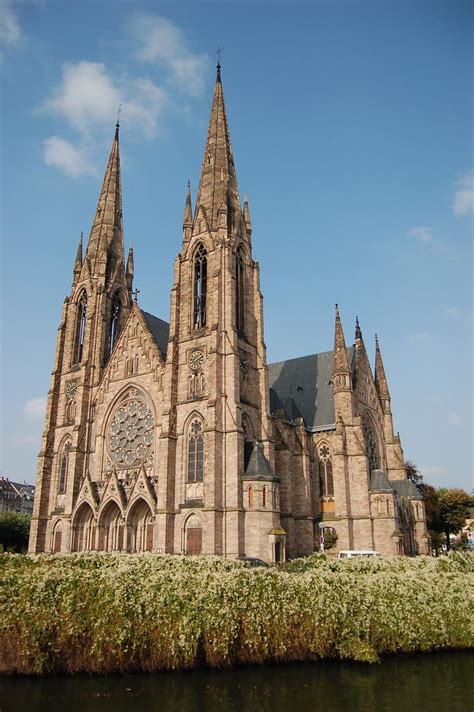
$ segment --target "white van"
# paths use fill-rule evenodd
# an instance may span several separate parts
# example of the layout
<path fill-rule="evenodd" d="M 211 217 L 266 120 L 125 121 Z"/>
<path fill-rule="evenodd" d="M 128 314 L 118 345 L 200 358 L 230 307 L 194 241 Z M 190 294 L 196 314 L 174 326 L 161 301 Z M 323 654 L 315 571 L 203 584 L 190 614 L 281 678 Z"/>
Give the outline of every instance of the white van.
<path fill-rule="evenodd" d="M 379 552 L 370 550 L 347 550 L 343 551 L 340 551 L 338 557 L 340 559 L 350 558 L 357 557 L 380 557 L 381 555 Z"/>

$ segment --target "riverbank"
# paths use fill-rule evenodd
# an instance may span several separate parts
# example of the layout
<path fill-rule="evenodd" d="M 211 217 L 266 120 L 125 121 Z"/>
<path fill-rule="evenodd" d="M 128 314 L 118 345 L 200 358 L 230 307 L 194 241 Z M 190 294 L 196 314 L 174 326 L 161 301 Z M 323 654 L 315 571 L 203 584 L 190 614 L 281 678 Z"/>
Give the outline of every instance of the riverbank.
<path fill-rule="evenodd" d="M 473 646 L 472 611 L 474 600 L 474 555 L 456 555 L 434 560 L 427 557 L 339 561 L 318 557 L 294 561 L 285 569 L 248 569 L 240 563 L 216 557 L 183 557 L 93 553 L 30 557 L 8 554 L 0 555 L 0 672 L 31 674 L 172 670 L 280 662 L 343 659 L 373 662 L 384 654 L 468 648 Z"/>

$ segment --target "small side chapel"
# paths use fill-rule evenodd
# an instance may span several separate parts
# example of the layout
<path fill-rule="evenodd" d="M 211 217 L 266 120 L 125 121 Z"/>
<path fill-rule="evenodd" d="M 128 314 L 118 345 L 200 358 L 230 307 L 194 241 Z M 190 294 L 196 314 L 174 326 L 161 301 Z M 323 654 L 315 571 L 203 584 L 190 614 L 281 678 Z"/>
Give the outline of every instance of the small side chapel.
<path fill-rule="evenodd" d="M 346 346 L 340 314 L 336 306 L 334 350 L 268 365 L 263 330 L 263 299 L 260 290 L 259 265 L 252 256 L 252 228 L 247 197 L 241 204 L 222 87 L 220 64 L 218 68 L 199 186 L 193 210 L 189 186 L 185 203 L 181 249 L 174 262 L 169 323 L 142 310 L 133 291 L 134 263 L 132 247 L 125 257 L 122 217 L 119 129 L 117 125 L 88 243 L 83 254 L 82 237 L 75 258 L 71 291 L 63 303 L 39 462 L 29 553 L 97 550 L 258 557 L 272 563 L 318 551 L 321 534 L 336 542 L 331 552 L 346 549 L 375 549 L 386 555 L 429 553 L 423 502 L 415 486 L 406 477 L 400 437 L 394 434 L 389 390 L 378 340 L 374 373 L 369 362 L 360 325 L 356 324 L 354 345 Z"/>

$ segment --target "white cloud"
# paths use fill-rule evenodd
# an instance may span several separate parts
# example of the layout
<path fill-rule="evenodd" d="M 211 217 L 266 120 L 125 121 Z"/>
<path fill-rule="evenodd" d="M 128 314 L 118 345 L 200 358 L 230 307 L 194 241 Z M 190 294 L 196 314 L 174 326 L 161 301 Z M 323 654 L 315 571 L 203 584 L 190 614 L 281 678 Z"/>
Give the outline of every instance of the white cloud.
<path fill-rule="evenodd" d="M 425 243 L 432 242 L 433 238 L 432 233 L 432 229 L 426 226 L 415 226 L 409 230 L 408 235 L 416 238 Z"/>
<path fill-rule="evenodd" d="M 461 425 L 462 421 L 462 419 L 458 414 L 454 412 L 450 412 L 448 415 L 448 420 L 452 425 L 457 426 Z"/>
<path fill-rule="evenodd" d="M 152 138 L 156 133 L 158 119 L 167 102 L 166 92 L 147 78 L 129 79 L 125 77 L 119 81 L 108 73 L 104 64 L 87 61 L 81 61 L 76 64 L 67 64 L 63 66 L 61 84 L 45 104 L 45 109 L 61 116 L 84 138 L 98 127 L 112 127 L 119 105 L 122 104 L 122 115 L 128 129 L 134 129 L 148 139 Z"/>
<path fill-rule="evenodd" d="M 13 3 L 9 0 L 1 0 L 0 5 L 0 37 L 7 47 L 14 48 L 20 44 L 22 38 L 22 34 L 18 20 L 13 9 Z"/>
<path fill-rule="evenodd" d="M 131 31 L 139 45 L 136 55 L 140 61 L 148 63 L 162 63 L 171 73 L 171 79 L 190 95 L 197 95 L 203 90 L 205 77 L 209 62 L 207 55 L 192 52 L 188 46 L 183 31 L 171 21 L 156 14 L 148 13 L 139 13 L 131 21 Z"/>
<path fill-rule="evenodd" d="M 422 343 L 430 339 L 431 335 L 427 332 L 422 332 L 414 334 L 408 336 L 408 341 L 413 344 Z"/>
<path fill-rule="evenodd" d="M 470 173 L 460 177 L 457 182 L 457 189 L 454 196 L 453 209 L 454 215 L 458 216 L 466 214 L 474 210 L 474 174 Z"/>
<path fill-rule="evenodd" d="M 65 172 L 66 174 L 75 178 L 85 175 L 95 175 L 96 171 L 94 166 L 84 149 L 75 147 L 72 143 L 58 136 L 53 136 L 43 141 L 44 151 L 44 161 L 47 166 L 53 166 Z"/>
<path fill-rule="evenodd" d="M 31 420 L 41 420 L 45 417 L 46 406 L 47 400 L 45 396 L 40 398 L 32 399 L 26 402 L 24 409 L 25 416 Z"/>

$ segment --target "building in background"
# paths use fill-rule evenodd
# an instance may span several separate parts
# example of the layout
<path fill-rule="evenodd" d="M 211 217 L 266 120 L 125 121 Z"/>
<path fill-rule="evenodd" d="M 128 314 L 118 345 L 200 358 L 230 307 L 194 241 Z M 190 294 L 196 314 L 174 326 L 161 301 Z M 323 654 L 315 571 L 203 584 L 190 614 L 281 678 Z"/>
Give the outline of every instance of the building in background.
<path fill-rule="evenodd" d="M 134 262 L 132 248 L 125 257 L 123 230 L 118 123 L 85 255 L 80 241 L 74 265 L 71 291 L 64 301 L 37 475 L 37 485 L 29 552 L 112 550 L 253 556 L 273 562 L 317 551 L 322 530 L 336 543 L 335 549 L 375 549 L 384 554 L 412 554 L 429 552 L 423 500 L 406 476 L 400 439 L 393 431 L 390 393 L 378 341 L 374 372 L 371 367 L 358 321 L 353 345 L 347 348 L 339 311 L 336 307 L 334 349 L 267 366 L 258 262 L 253 259 L 252 230 L 248 199 L 240 200 L 219 65 L 197 197 L 193 208 L 189 187 L 185 201 L 181 249 L 174 262 L 169 323 L 140 309 L 132 289 Z"/>

